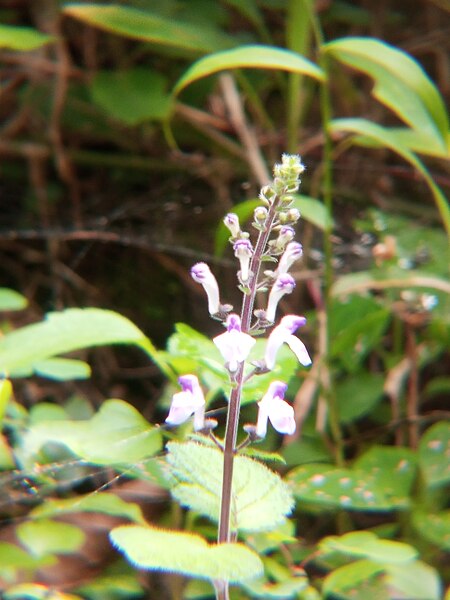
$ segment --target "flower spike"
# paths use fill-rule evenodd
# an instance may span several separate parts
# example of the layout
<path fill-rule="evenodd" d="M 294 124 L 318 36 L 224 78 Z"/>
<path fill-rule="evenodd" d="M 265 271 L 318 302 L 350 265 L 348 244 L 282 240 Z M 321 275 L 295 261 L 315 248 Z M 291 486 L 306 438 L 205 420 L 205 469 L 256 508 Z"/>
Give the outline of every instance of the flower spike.
<path fill-rule="evenodd" d="M 219 290 L 216 278 L 215 278 L 207 264 L 203 262 L 199 262 L 191 268 L 191 275 L 194 280 L 202 285 L 207 295 L 208 301 L 208 310 L 211 316 L 220 312 L 220 301 Z"/>
<path fill-rule="evenodd" d="M 266 312 L 266 318 L 270 323 L 275 321 L 276 310 L 279 302 L 284 295 L 292 292 L 295 287 L 295 280 L 288 274 L 282 274 L 278 276 L 273 285 L 269 295 L 268 304 Z"/>
<path fill-rule="evenodd" d="M 258 404 L 259 408 L 256 430 L 257 437 L 264 438 L 267 431 L 267 420 L 269 419 L 272 425 L 279 433 L 288 434 L 294 434 L 296 427 L 293 408 L 283 399 L 288 385 L 280 381 L 275 381 L 270 384 L 267 392 Z"/>
<path fill-rule="evenodd" d="M 241 331 L 241 322 L 240 317 L 236 314 L 232 313 L 227 318 L 226 324 L 227 330 L 226 332 L 217 336 L 213 340 L 214 344 L 216 345 L 225 361 L 229 371 L 233 373 L 237 371 L 241 362 L 245 361 L 251 349 L 255 343 L 255 339 L 249 335 Z"/>
<path fill-rule="evenodd" d="M 312 361 L 305 346 L 300 339 L 293 335 L 299 327 L 303 326 L 307 323 L 305 317 L 293 315 L 287 315 L 281 319 L 280 324 L 274 328 L 269 337 L 267 342 L 264 361 L 267 369 L 271 370 L 275 367 L 276 357 L 279 350 L 283 343 L 287 343 L 296 356 L 300 363 L 304 366 L 309 366 Z"/>
<path fill-rule="evenodd" d="M 178 425 L 186 421 L 194 414 L 194 430 L 197 431 L 204 429 L 205 425 L 205 401 L 203 393 L 199 384 L 198 378 L 194 375 L 183 375 L 178 380 L 183 390 L 173 395 L 169 413 L 165 421 L 169 425 L 173 426 Z"/>

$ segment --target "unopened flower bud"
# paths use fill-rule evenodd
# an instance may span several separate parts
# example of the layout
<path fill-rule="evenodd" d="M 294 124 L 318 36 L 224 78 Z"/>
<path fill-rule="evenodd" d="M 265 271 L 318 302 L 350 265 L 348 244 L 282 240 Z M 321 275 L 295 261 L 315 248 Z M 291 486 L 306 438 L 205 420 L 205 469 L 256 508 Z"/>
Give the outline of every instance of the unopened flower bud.
<path fill-rule="evenodd" d="M 229 213 L 224 217 L 223 221 L 225 225 L 229 230 L 233 238 L 237 238 L 239 236 L 240 232 L 240 226 L 239 219 L 237 215 L 233 213 Z"/>
<path fill-rule="evenodd" d="M 201 262 L 194 265 L 191 269 L 191 275 L 194 280 L 202 285 L 207 295 L 208 301 L 208 310 L 211 316 L 220 312 L 220 301 L 219 290 L 217 282 L 209 267 L 206 263 Z"/>
<path fill-rule="evenodd" d="M 266 318 L 270 323 L 275 321 L 276 310 L 279 302 L 283 296 L 292 292 L 295 287 L 295 280 L 288 274 L 280 274 L 277 278 L 270 291 L 266 313 Z"/>
<path fill-rule="evenodd" d="M 300 219 L 301 215 L 300 211 L 296 208 L 292 208 L 287 211 L 288 218 L 288 222 L 294 224 Z"/>
<path fill-rule="evenodd" d="M 254 211 L 254 219 L 257 224 L 262 225 L 264 224 L 268 214 L 268 210 L 264 207 L 262 206 L 258 206 Z"/>
<path fill-rule="evenodd" d="M 240 261 L 240 278 L 243 283 L 247 282 L 250 276 L 249 269 L 250 260 L 253 254 L 253 247 L 248 239 L 240 239 L 235 242 L 233 247 L 235 255 Z"/>

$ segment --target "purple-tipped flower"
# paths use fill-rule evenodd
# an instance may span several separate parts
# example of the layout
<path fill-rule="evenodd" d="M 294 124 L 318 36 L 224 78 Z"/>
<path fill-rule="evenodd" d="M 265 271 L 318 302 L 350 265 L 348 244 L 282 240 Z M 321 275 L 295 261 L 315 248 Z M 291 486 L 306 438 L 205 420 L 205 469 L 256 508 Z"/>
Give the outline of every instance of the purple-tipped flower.
<path fill-rule="evenodd" d="M 292 292 L 295 287 L 295 282 L 292 276 L 286 273 L 278 276 L 273 285 L 269 295 L 268 304 L 266 312 L 266 318 L 270 323 L 275 321 L 276 310 L 280 300 L 284 295 Z"/>
<path fill-rule="evenodd" d="M 208 301 L 208 310 L 211 316 L 220 312 L 220 301 L 218 284 L 208 265 L 203 262 L 201 262 L 194 265 L 191 269 L 191 275 L 194 280 L 202 285 L 207 295 Z"/>
<path fill-rule="evenodd" d="M 233 213 L 229 213 L 224 217 L 223 221 L 225 225 L 229 230 L 233 238 L 237 238 L 239 236 L 240 232 L 240 226 L 239 219 L 237 215 Z"/>
<path fill-rule="evenodd" d="M 248 239 L 239 239 L 234 243 L 233 247 L 235 255 L 240 261 L 240 278 L 243 283 L 247 282 L 249 278 L 250 274 L 249 269 L 250 260 L 253 254 L 253 249 L 252 245 Z"/>
<path fill-rule="evenodd" d="M 169 425 L 173 426 L 178 425 L 186 421 L 194 414 L 194 427 L 195 431 L 202 430 L 205 426 L 205 401 L 203 393 L 199 384 L 198 378 L 194 375 L 183 375 L 178 380 L 183 390 L 173 395 L 169 413 L 165 421 Z"/>
<path fill-rule="evenodd" d="M 305 325 L 306 321 L 305 317 L 293 315 L 287 315 L 281 319 L 280 324 L 273 329 L 267 341 L 266 349 L 264 358 L 266 367 L 271 370 L 275 367 L 276 357 L 279 350 L 283 343 L 287 344 L 297 357 L 300 363 L 304 366 L 309 366 L 312 362 L 305 346 L 294 334 L 298 328 Z"/>
<path fill-rule="evenodd" d="M 233 313 L 228 316 L 226 323 L 227 331 L 213 338 L 214 345 L 216 345 L 225 361 L 229 371 L 233 373 L 237 371 L 240 363 L 246 360 L 251 349 L 255 343 L 255 339 L 249 335 L 241 331 L 241 322 L 240 317 Z"/>
<path fill-rule="evenodd" d="M 283 250 L 288 243 L 292 241 L 295 235 L 295 231 L 292 227 L 288 225 L 283 225 L 280 230 L 278 237 L 276 240 L 276 248 L 279 250 Z"/>
<path fill-rule="evenodd" d="M 293 408 L 284 399 L 284 395 L 288 385 L 283 382 L 279 381 L 275 381 L 270 384 L 267 392 L 258 404 L 259 408 L 256 430 L 256 435 L 260 438 L 264 438 L 267 431 L 267 420 L 269 419 L 272 425 L 279 433 L 288 434 L 294 434 L 296 427 Z"/>
<path fill-rule="evenodd" d="M 300 259 L 303 254 L 303 248 L 301 244 L 297 242 L 290 242 L 287 246 L 283 254 L 280 259 L 276 273 L 278 275 L 287 273 L 292 264 L 297 260 Z"/>

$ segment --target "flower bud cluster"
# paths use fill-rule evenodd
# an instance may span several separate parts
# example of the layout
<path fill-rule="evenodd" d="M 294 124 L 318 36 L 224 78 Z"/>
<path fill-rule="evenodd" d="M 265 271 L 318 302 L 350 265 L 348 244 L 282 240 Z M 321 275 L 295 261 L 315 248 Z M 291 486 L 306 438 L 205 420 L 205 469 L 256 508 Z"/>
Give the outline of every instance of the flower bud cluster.
<path fill-rule="evenodd" d="M 302 257 L 303 251 L 302 245 L 294 240 L 295 232 L 293 226 L 300 217 L 299 211 L 291 205 L 294 199 L 292 194 L 297 192 L 304 167 L 298 156 L 283 155 L 281 163 L 275 165 L 273 183 L 262 188 L 259 198 L 262 204 L 254 210 L 253 226 L 259 233 L 254 247 L 250 239 L 250 234 L 242 229 L 237 215 L 231 212 L 225 216 L 224 223 L 231 235 L 230 240 L 235 256 L 239 262 L 238 280 L 242 291 L 246 294 L 243 301 L 243 314 L 247 315 L 244 331 L 240 315 L 230 312 L 231 306 L 221 304 L 218 283 L 208 265 L 202 261 L 191 268 L 191 277 L 203 287 L 207 297 L 209 314 L 225 323 L 226 331 L 214 337 L 213 341 L 220 353 L 233 385 L 242 385 L 243 367 L 255 344 L 255 339 L 248 333 L 247 329 L 268 327 L 275 323 L 278 305 L 281 299 L 295 289 L 295 279 L 288 273 L 294 262 Z M 272 381 L 265 396 L 258 403 L 259 413 L 256 425 L 245 427 L 251 438 L 256 439 L 265 437 L 268 419 L 275 429 L 281 433 L 291 434 L 296 429 L 293 408 L 283 398 L 288 385 L 279 381 Z M 286 343 L 303 366 L 310 366 L 311 359 L 305 346 L 294 333 L 307 322 L 303 316 L 289 315 L 283 318 L 270 334 L 267 341 L 263 360 L 253 363 L 256 367 L 248 377 L 276 369 L 276 357 L 282 345 Z M 205 402 L 197 377 L 193 375 L 187 375 L 179 378 L 182 391 L 174 395 L 166 424 L 176 425 L 185 421 L 194 415 L 194 427 L 196 431 L 206 429 L 204 414 Z M 254 311 L 257 321 L 252 327 L 249 317 L 255 293 L 268 285 L 269 291 L 266 309 Z M 275 271 L 265 271 L 263 280 L 258 282 L 261 260 L 270 260 L 278 263 Z"/>

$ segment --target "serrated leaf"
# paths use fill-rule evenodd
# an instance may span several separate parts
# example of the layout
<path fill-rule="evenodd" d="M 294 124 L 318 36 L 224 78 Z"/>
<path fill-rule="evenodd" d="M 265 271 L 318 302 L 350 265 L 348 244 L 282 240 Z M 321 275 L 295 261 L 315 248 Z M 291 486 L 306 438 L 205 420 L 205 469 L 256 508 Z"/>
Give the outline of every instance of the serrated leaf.
<path fill-rule="evenodd" d="M 37 375 L 58 381 L 64 381 L 78 379 L 86 379 L 90 377 L 91 371 L 90 365 L 83 361 L 74 359 L 58 358 L 53 358 L 35 362 L 33 365 L 34 371 Z"/>
<path fill-rule="evenodd" d="M 31 515 L 37 518 L 56 516 L 67 513 L 78 512 L 96 512 L 112 516 L 127 518 L 137 523 L 143 523 L 144 519 L 141 509 L 138 504 L 125 501 L 115 494 L 107 492 L 95 492 L 80 497 L 61 499 L 48 499 L 43 503 L 32 510 Z"/>
<path fill-rule="evenodd" d="M 65 445 L 75 454 L 88 461 L 97 464 L 108 465 L 134 463 L 158 453 L 162 446 L 162 440 L 160 431 L 149 424 L 134 407 L 121 400 L 109 400 L 104 402 L 100 409 L 90 420 L 82 421 L 59 420 L 56 425 L 54 421 L 39 422 L 31 426 L 28 432 L 24 435 L 23 444 L 25 455 L 34 456 L 46 442 L 57 442 Z"/>
<path fill-rule="evenodd" d="M 375 82 L 373 93 L 376 98 L 390 108 L 412 128 L 430 134 L 435 137 L 445 152 L 449 125 L 444 102 L 435 86 L 417 61 L 403 51 L 391 45 L 380 40 L 358 37 L 348 37 L 325 44 L 324 50 L 334 56 L 339 60 L 359 70 L 363 71 L 374 78 Z"/>
<path fill-rule="evenodd" d="M 326 553 L 338 552 L 347 556 L 352 556 L 369 559 L 384 564 L 396 564 L 409 563 L 417 557 L 418 551 L 410 545 L 400 542 L 388 540 L 380 539 L 372 532 L 368 531 L 356 531 L 339 536 L 330 536 L 323 539 L 319 544 L 320 551 Z"/>
<path fill-rule="evenodd" d="M 42 33 L 32 28 L 2 24 L 0 24 L 0 48 L 7 48 L 20 51 L 29 51 L 55 41 L 55 37 Z"/>
<path fill-rule="evenodd" d="M 32 555 L 37 556 L 44 556 L 50 554 L 63 554 L 72 553 L 79 549 L 85 540 L 85 534 L 80 528 L 68 523 L 63 523 L 47 519 L 41 519 L 43 520 L 29 521 L 19 524 L 16 528 L 16 533 L 20 542 L 27 548 Z"/>
<path fill-rule="evenodd" d="M 307 75 L 317 80 L 324 80 L 325 76 L 322 70 L 316 65 L 307 59 L 292 51 L 276 47 L 260 45 L 247 45 L 211 54 L 194 63 L 178 81 L 173 91 L 173 95 L 178 95 L 185 87 L 203 77 L 225 70 L 247 68 L 283 70 Z"/>
<path fill-rule="evenodd" d="M 84 348 L 108 344 L 132 343 L 140 346 L 152 356 L 156 354 L 150 342 L 138 328 L 130 321 L 116 312 L 94 308 L 85 309 L 69 309 L 59 312 L 49 313 L 43 322 L 26 326 L 6 334 L 0 340 L 0 371 L 4 373 L 15 372 L 22 369 L 32 369 L 35 364 L 59 354 L 65 353 Z"/>
<path fill-rule="evenodd" d="M 426 484 L 431 487 L 446 485 L 450 480 L 450 463 L 449 459 L 450 449 L 450 423 L 446 422 L 438 422 L 429 428 L 422 437 L 419 446 L 419 465 L 423 474 Z"/>
<path fill-rule="evenodd" d="M 450 551 L 450 510 L 443 511 L 438 513 L 432 513 L 418 509 L 412 513 L 412 523 L 417 532 L 425 539 L 445 551 Z"/>
<path fill-rule="evenodd" d="M 124 71 L 99 71 L 91 83 L 90 89 L 93 100 L 97 104 L 111 116 L 127 125 L 132 126 L 151 120 L 164 120 L 169 116 L 171 109 L 171 98 L 165 91 L 167 86 L 166 79 L 161 73 L 142 68 L 135 67 Z"/>
<path fill-rule="evenodd" d="M 0 288 L 0 311 L 12 311 L 21 310 L 25 308 L 28 303 L 26 298 L 22 295 L 15 291 L 8 288 Z M 0 40 L 1 38 L 1 26 L 0 24 Z"/>
<path fill-rule="evenodd" d="M 211 52 L 233 45 L 233 39 L 216 28 L 176 20 L 172 17 L 168 18 L 147 10 L 145 11 L 130 7 L 115 5 L 108 6 L 91 3 L 87 5 L 80 3 L 71 3 L 65 5 L 63 12 L 92 26 L 120 35 L 160 45 L 192 52 Z"/>
<path fill-rule="evenodd" d="M 279 476 L 260 463 L 243 456 L 236 456 L 234 461 L 231 522 L 234 529 L 248 531 L 268 531 L 282 523 L 293 508 L 293 498 L 288 487 Z M 171 442 L 167 446 L 168 451 L 167 460 L 170 466 L 174 485 L 171 491 L 174 497 L 183 505 L 216 521 L 219 518 L 223 463 L 223 454 L 217 449 L 190 442 L 183 444 Z"/>
<path fill-rule="evenodd" d="M 263 569 L 262 563 L 258 555 L 240 543 L 231 543 L 216 545 L 208 545 L 204 539 L 197 535 L 134 525 L 114 528 L 110 534 L 113 545 L 126 555 L 131 562 L 140 568 L 173 572 L 188 576 L 214 580 L 222 580 L 238 583 L 260 575 Z"/>

